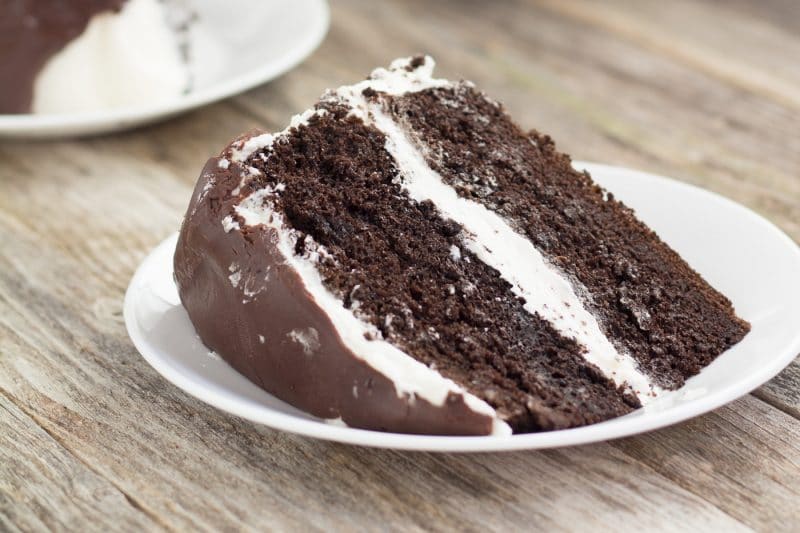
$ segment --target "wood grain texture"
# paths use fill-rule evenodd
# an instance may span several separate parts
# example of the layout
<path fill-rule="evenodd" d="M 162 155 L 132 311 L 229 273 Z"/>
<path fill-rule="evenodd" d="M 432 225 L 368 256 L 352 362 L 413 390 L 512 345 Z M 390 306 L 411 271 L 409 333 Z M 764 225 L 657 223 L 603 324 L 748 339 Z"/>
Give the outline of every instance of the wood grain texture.
<path fill-rule="evenodd" d="M 0 144 L 0 530 L 139 530 L 388 529 L 403 530 L 616 529 L 793 531 L 800 525 L 800 366 L 797 362 L 758 391 L 708 415 L 660 431 L 608 443 L 557 450 L 500 454 L 450 455 L 363 449 L 287 435 L 228 416 L 191 398 L 163 380 L 139 356 L 126 336 L 121 311 L 123 293 L 137 264 L 152 247 L 177 228 L 203 161 L 248 128 L 282 129 L 290 116 L 309 106 L 326 87 L 351 82 L 395 57 L 424 51 L 436 56 L 442 76 L 469 78 L 505 104 L 522 125 L 548 132 L 576 158 L 624 165 L 673 176 L 724 194 L 763 214 L 800 242 L 800 91 L 798 20 L 793 2 L 603 2 L 455 2 L 339 0 L 334 3 L 332 30 L 323 46 L 301 67 L 264 87 L 158 125 L 97 139 Z"/>
<path fill-rule="evenodd" d="M 156 523 L 132 505 L 124 494 L 107 479 L 95 473 L 91 467 L 84 464 L 64 448 L 49 434 L 0 392 L 0 530 L 7 531 L 45 530 L 56 531 L 73 531 L 85 528 L 88 516 L 93 518 L 93 527 L 104 529 L 119 527 L 134 529 L 152 528 Z"/>

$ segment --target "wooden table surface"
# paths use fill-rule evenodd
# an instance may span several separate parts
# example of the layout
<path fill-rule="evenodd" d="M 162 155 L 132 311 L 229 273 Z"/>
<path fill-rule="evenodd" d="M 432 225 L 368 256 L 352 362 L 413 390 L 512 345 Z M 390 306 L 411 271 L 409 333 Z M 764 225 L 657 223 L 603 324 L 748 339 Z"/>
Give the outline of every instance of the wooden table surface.
<path fill-rule="evenodd" d="M 796 362 L 766 386 L 712 413 L 660 431 L 606 443 L 564 449 L 498 454 L 453 455 L 365 449 L 289 435 L 230 416 L 191 398 L 164 380 L 141 358 L 127 337 L 121 313 L 123 293 L 138 263 L 152 247 L 177 229 L 203 161 L 239 133 L 255 126 L 281 130 L 291 115 L 308 107 L 325 88 L 352 82 L 396 57 L 424 51 L 437 57 L 440 74 L 471 79 L 507 106 L 522 125 L 549 132 L 574 158 L 623 165 L 672 176 L 723 194 L 766 216 L 798 242 L 800 227 L 800 8 L 793 0 L 633 2 L 545 1 L 529 2 L 335 0 L 331 31 L 321 48 L 299 68 L 264 87 L 155 126 L 100 138 L 47 142 L 2 142 L 0 155 L 0 530 L 122 530 L 391 529 L 529 529 L 800 530 L 800 364 Z"/>

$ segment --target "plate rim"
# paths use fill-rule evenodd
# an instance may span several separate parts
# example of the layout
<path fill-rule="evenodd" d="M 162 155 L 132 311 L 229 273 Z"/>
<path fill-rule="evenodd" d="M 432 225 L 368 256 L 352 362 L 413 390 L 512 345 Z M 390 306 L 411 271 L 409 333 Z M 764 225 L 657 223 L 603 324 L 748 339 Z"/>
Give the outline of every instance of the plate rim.
<path fill-rule="evenodd" d="M 134 317 L 134 291 L 142 284 L 155 256 L 166 247 L 173 246 L 179 233 L 175 232 L 155 246 L 140 263 L 125 293 L 123 312 L 127 330 L 134 345 L 145 360 L 163 377 L 191 396 L 230 414 L 279 430 L 304 436 L 354 445 L 392 449 L 439 452 L 491 452 L 564 447 L 613 440 L 670 426 L 711 411 L 744 396 L 771 379 L 790 364 L 800 354 L 800 332 L 780 353 L 766 361 L 760 369 L 744 378 L 701 397 L 671 408 L 657 415 L 625 420 L 618 418 L 591 425 L 561 430 L 505 436 L 453 436 L 415 435 L 374 431 L 340 426 L 277 411 L 268 407 L 243 404 L 199 387 L 164 359 L 148 351 L 145 337 Z M 781 239 L 800 264 L 800 247 L 783 231 L 764 217 L 744 206 L 719 194 L 688 183 L 651 173 L 613 165 L 575 161 L 576 168 L 594 173 L 615 172 L 653 179 L 703 195 L 712 200 L 726 204 Z"/>
<path fill-rule="evenodd" d="M 312 7 L 308 12 L 314 14 L 301 40 L 285 54 L 267 61 L 244 73 L 167 101 L 152 105 L 146 104 L 107 110 L 99 110 L 75 113 L 31 114 L 0 114 L 0 138 L 61 138 L 86 136 L 112 131 L 117 131 L 165 119 L 242 93 L 280 77 L 298 65 L 315 51 L 322 43 L 329 30 L 331 21 L 330 8 L 327 0 L 306 0 Z"/>

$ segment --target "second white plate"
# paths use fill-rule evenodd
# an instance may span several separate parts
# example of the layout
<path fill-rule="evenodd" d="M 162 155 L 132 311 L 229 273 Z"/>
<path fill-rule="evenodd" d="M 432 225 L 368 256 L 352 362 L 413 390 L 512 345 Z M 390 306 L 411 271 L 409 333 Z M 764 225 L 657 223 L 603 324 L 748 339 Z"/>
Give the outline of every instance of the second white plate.
<path fill-rule="evenodd" d="M 256 2 L 248 0 L 194 0 L 191 5 L 197 16 L 188 33 L 190 56 L 189 66 L 195 87 L 191 92 L 178 98 L 158 104 L 83 113 L 63 114 L 48 114 L 0 115 L 0 137 L 52 137 L 96 134 L 129 128 L 163 119 L 242 92 L 273 79 L 294 67 L 310 54 L 320 44 L 329 27 L 329 9 L 326 0 L 260 0 Z"/>
<path fill-rule="evenodd" d="M 274 428 L 318 438 L 368 446 L 450 452 L 515 450 L 573 445 L 627 436 L 673 424 L 712 410 L 743 395 L 770 379 L 793 360 L 800 348 L 800 248 L 771 223 L 747 209 L 720 196 L 686 184 L 634 170 L 595 164 L 576 164 L 590 171 L 594 179 L 635 210 L 639 216 L 713 285 L 731 299 L 739 315 L 752 323 L 752 330 L 744 340 L 718 358 L 683 387 L 626 416 L 598 424 L 566 430 L 509 436 L 465 437 L 427 436 L 377 432 L 331 425 L 298 410 L 257 387 L 213 354 L 201 343 L 179 301 L 172 275 L 172 259 L 178 235 L 173 235 L 156 248 L 140 265 L 126 293 L 124 311 L 126 324 L 132 340 L 147 361 L 168 380 L 190 394 L 222 410 Z"/>

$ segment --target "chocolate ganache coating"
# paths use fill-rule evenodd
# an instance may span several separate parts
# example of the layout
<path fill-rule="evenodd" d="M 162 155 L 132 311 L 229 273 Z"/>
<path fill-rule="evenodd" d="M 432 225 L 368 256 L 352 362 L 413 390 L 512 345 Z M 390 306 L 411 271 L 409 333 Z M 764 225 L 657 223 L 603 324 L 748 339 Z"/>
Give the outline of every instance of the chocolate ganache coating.
<path fill-rule="evenodd" d="M 316 416 L 327 419 L 340 419 L 350 426 L 374 430 L 447 435 L 486 435 L 492 431 L 492 417 L 469 409 L 462 394 L 450 392 L 442 406 L 435 405 L 420 397 L 399 394 L 391 379 L 377 371 L 347 348 L 326 313 L 307 291 L 299 274 L 288 264 L 278 248 L 278 230 L 264 225 L 246 226 L 227 232 L 222 219 L 237 202 L 252 192 L 248 185 L 239 186 L 248 170 L 246 166 L 230 160 L 231 147 L 243 139 L 237 139 L 221 156 L 208 161 L 194 191 L 180 234 L 174 259 L 175 277 L 182 302 L 202 341 L 247 378 L 275 396 Z M 231 283 L 232 265 L 250 281 L 247 285 Z M 310 332 L 311 343 L 292 342 L 293 332 Z"/>
<path fill-rule="evenodd" d="M 31 112 L 34 84 L 37 76 L 49 59 L 71 41 L 83 33 L 92 17 L 103 12 L 120 10 L 126 0 L 4 0 L 0 20 L 0 114 L 14 114 Z"/>

